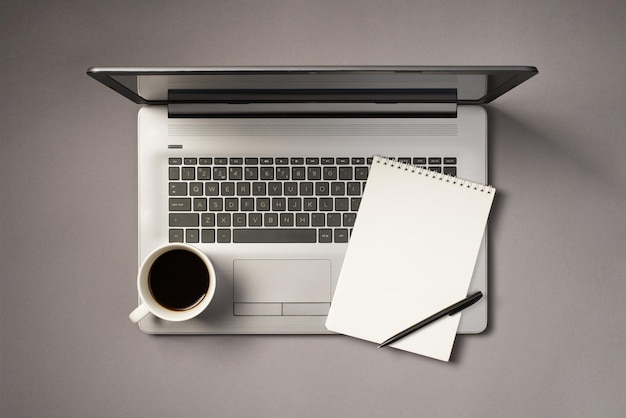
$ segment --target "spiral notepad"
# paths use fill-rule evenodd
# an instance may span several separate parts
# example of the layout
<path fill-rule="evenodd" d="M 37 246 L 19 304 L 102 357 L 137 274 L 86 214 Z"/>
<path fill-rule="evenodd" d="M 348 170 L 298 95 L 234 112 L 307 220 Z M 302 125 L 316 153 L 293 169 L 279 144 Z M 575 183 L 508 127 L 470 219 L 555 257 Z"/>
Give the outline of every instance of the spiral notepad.
<path fill-rule="evenodd" d="M 495 188 L 376 156 L 373 160 L 368 179 L 332 302 L 326 325 L 329 330 L 377 343 L 466 297 L 495 192 Z M 393 347 L 445 361 L 449 360 L 461 314 L 457 314 L 442 319 L 394 343 Z"/>

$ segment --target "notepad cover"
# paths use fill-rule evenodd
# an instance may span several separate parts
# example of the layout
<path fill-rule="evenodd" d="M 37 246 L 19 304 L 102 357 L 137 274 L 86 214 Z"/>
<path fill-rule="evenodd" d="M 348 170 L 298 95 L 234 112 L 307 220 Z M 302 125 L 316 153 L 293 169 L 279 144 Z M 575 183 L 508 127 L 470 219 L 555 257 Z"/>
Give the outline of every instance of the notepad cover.
<path fill-rule="evenodd" d="M 379 157 L 374 157 L 368 179 L 332 302 L 326 325 L 329 330 L 376 343 L 380 343 L 400 331 L 466 297 L 495 192 L 494 188 Z M 443 318 L 392 344 L 393 347 L 445 361 L 449 361 L 461 314 Z"/>

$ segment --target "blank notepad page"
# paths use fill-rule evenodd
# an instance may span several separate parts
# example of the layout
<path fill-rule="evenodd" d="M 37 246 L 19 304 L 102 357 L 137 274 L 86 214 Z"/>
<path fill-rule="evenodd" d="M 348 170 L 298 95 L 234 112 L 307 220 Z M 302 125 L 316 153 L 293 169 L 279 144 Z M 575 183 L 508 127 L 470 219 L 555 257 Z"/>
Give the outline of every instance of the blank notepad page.
<path fill-rule="evenodd" d="M 466 297 L 495 192 L 494 188 L 379 157 L 374 157 L 362 200 L 332 302 L 326 326 L 331 331 L 378 343 Z M 393 347 L 445 361 L 449 361 L 461 314 L 443 318 L 392 344 Z"/>

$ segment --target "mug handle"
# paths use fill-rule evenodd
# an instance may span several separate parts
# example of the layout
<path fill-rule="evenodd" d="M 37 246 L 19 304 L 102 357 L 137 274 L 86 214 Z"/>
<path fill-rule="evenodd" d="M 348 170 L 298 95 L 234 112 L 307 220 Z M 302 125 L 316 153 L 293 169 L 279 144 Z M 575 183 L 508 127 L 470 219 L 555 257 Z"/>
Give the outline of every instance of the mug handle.
<path fill-rule="evenodd" d="M 146 303 L 141 303 L 137 308 L 130 313 L 129 317 L 132 322 L 135 323 L 139 322 L 143 318 L 150 313 L 150 311 Z"/>

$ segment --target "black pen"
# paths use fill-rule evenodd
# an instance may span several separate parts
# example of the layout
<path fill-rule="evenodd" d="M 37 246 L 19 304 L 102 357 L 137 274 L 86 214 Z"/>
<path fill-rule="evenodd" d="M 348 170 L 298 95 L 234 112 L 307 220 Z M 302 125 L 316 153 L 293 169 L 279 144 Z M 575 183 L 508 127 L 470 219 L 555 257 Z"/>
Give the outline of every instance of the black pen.
<path fill-rule="evenodd" d="M 453 315 L 474 304 L 484 295 L 479 291 L 466 298 L 438 312 L 414 325 L 396 334 L 379 345 L 378 348 L 381 348 L 398 340 L 433 322 L 447 315 Z"/>

